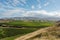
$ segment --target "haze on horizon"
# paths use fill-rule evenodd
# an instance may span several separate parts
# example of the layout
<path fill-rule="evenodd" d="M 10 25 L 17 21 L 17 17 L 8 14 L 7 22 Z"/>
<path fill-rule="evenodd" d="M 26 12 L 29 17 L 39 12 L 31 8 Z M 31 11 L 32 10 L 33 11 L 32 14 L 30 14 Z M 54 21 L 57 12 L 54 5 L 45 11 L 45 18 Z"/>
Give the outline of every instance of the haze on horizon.
<path fill-rule="evenodd" d="M 0 18 L 9 17 L 42 17 L 40 16 L 45 17 L 45 16 L 48 17 L 60 17 L 60 0 L 0 0 Z"/>

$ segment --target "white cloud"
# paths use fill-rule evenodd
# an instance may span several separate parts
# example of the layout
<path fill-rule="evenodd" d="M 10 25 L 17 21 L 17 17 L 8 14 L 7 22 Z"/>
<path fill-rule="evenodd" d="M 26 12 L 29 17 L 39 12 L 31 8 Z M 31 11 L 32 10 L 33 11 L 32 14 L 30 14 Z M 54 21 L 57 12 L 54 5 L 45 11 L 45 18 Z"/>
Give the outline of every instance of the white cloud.
<path fill-rule="evenodd" d="M 58 11 L 53 11 L 55 12 L 51 12 L 49 13 L 53 16 L 60 17 L 60 12 Z"/>
<path fill-rule="evenodd" d="M 44 15 L 57 17 L 60 17 L 60 12 L 55 11 L 51 12 L 47 12 L 46 10 L 39 10 L 35 11 L 28 11 L 22 15 L 25 16 L 33 16 L 42 15 L 40 14 Z"/>
<path fill-rule="evenodd" d="M 14 9 L 12 10 L 8 10 L 3 13 L 2 12 L 2 16 L 6 17 L 11 16 L 17 13 L 17 14 L 20 13 L 24 13 L 26 12 L 22 9 Z"/>
<path fill-rule="evenodd" d="M 23 6 L 24 6 L 25 3 L 26 5 L 26 0 L 13 0 L 13 4 L 12 2 L 13 6 L 15 6 L 19 4 Z M 22 2 L 24 3 L 21 3 Z"/>
<path fill-rule="evenodd" d="M 35 7 L 36 6 L 32 5 L 31 8 L 34 9 Z"/>
<path fill-rule="evenodd" d="M 28 0 L 21 0 L 25 5 L 26 3 L 26 1 Z"/>
<path fill-rule="evenodd" d="M 49 2 L 48 2 L 43 5 L 45 6 L 49 5 Z"/>
<path fill-rule="evenodd" d="M 16 0 L 13 0 L 13 1 L 12 5 L 15 6 L 18 4 L 20 4 L 20 1 Z"/>
<path fill-rule="evenodd" d="M 20 5 L 24 6 L 25 3 L 26 5 L 26 0 L 11 0 L 13 1 L 9 0 L 6 0 L 4 3 L 9 7 L 11 7 L 11 5 L 14 6 Z M 0 4 L 0 5 L 4 5 L 1 1 Z M 22 2 L 24 3 L 21 3 Z"/>
<path fill-rule="evenodd" d="M 7 2 L 5 1 L 4 3 L 0 2 L 0 7 L 3 8 L 12 8 L 11 3 L 10 5 L 11 1 L 12 0 L 7 0 Z M 6 5 L 5 6 L 5 4 L 6 4 Z"/>
<path fill-rule="evenodd" d="M 1 12 L 2 16 L 6 17 L 11 16 L 15 14 L 18 14 L 22 16 L 37 16 L 37 15 L 41 15 L 42 14 L 42 15 L 47 15 L 48 16 L 60 17 L 60 12 L 59 11 L 52 11 L 52 12 L 48 12 L 46 10 L 31 10 L 31 11 L 26 11 L 26 10 L 22 9 L 21 8 L 19 9 L 19 8 L 14 8 L 13 10 L 8 10 L 7 11 L 5 10 L 5 12 L 2 13 Z M 12 4 L 13 6 L 16 6 L 17 4 L 20 4 L 23 5 L 26 4 L 26 0 L 13 0 L 13 3 Z M 0 10 L 2 9 L 3 10 L 5 9 L 3 7 L 5 7 L 3 3 L 0 3 Z M 11 7 L 9 3 L 11 3 L 12 1 L 11 0 L 9 0 L 9 2 L 5 2 L 8 5 L 8 7 Z M 46 6 L 50 4 L 49 2 L 45 3 L 44 6 Z M 41 6 L 40 3 L 37 5 L 38 6 L 38 8 L 41 8 Z M 32 9 L 34 9 L 35 7 L 34 5 L 31 6 Z M 38 2 L 40 2 L 40 0 L 37 0 Z M 19 2 L 22 1 L 23 3 Z M 23 3 L 25 3 L 23 4 Z M 2 8 L 3 8 L 3 9 Z"/>
<path fill-rule="evenodd" d="M 2 16 L 6 17 L 14 15 L 17 16 L 18 16 L 18 14 L 22 16 L 22 17 L 25 16 L 27 17 L 32 16 L 30 17 L 35 16 L 41 15 L 40 16 L 42 15 L 40 14 L 48 16 L 60 17 L 60 12 L 58 11 L 47 12 L 46 10 L 33 10 L 29 11 L 19 8 L 21 9 L 16 8 L 12 10 L 8 10 L 2 13 L 1 12 Z M 15 14 L 16 14 L 17 15 L 15 15 Z"/>

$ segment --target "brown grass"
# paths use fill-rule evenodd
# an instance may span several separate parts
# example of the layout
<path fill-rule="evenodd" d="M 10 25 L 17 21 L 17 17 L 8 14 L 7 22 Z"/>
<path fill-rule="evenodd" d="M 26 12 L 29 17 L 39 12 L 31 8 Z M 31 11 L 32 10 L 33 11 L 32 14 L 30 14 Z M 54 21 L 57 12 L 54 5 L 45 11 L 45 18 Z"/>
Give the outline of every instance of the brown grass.
<path fill-rule="evenodd" d="M 28 39 L 29 40 L 60 40 L 60 27 L 51 27 L 53 28 L 46 29 L 45 32 L 43 32 L 40 34 L 32 38 Z"/>

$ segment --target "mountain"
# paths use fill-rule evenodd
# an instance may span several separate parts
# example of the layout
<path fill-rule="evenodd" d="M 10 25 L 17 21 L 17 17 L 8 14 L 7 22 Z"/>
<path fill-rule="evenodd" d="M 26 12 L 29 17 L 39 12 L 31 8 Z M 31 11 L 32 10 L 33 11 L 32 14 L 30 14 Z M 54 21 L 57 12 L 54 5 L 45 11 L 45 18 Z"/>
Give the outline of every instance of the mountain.
<path fill-rule="evenodd" d="M 42 16 L 40 17 L 13 17 L 7 18 L 3 18 L 1 19 L 8 20 L 51 20 L 56 21 L 60 20 L 60 18 L 58 17 L 52 17 L 48 16 L 50 17 L 44 16 L 45 17 Z"/>

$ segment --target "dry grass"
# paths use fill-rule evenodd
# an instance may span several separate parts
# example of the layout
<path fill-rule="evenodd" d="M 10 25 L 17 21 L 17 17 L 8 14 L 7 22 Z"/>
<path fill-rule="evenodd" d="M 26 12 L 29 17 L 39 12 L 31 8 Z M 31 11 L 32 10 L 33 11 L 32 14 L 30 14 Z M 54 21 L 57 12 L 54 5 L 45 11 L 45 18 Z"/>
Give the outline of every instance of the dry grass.
<path fill-rule="evenodd" d="M 60 40 L 60 27 L 51 27 L 53 28 L 46 29 L 46 31 L 41 33 L 41 34 L 38 35 L 32 38 L 28 39 L 29 40 Z"/>

